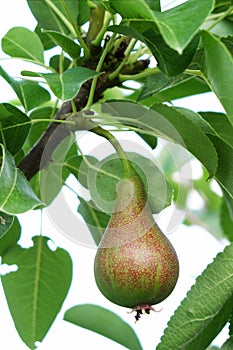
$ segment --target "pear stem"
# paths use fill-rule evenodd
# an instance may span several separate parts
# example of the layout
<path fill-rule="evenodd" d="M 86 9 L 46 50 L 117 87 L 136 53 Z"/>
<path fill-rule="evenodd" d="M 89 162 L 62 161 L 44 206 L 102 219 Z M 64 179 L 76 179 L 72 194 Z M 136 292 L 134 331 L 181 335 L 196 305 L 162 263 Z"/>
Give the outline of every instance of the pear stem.
<path fill-rule="evenodd" d="M 123 174 L 126 178 L 130 176 L 134 173 L 134 170 L 125 152 L 118 141 L 111 132 L 99 126 L 93 127 L 90 131 L 98 135 L 103 137 L 109 141 L 115 149 L 120 159 L 123 170 Z"/>

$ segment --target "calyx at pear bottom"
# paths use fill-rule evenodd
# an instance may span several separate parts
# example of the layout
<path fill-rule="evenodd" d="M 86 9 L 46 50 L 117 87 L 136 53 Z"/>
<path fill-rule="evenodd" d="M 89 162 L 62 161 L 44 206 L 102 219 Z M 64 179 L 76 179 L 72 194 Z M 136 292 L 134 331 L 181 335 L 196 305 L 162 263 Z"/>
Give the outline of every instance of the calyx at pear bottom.
<path fill-rule="evenodd" d="M 135 172 L 132 175 L 120 181 L 117 188 L 117 196 L 115 201 L 114 210 L 108 225 L 97 250 L 94 266 L 95 279 L 98 287 L 104 296 L 112 302 L 121 306 L 129 308 L 136 312 L 136 322 L 142 313 L 150 313 L 150 311 L 155 309 L 151 306 L 159 303 L 169 296 L 176 284 L 179 272 L 179 264 L 176 252 L 168 239 L 159 228 L 154 220 L 151 210 L 147 202 L 144 186 L 139 176 Z"/>

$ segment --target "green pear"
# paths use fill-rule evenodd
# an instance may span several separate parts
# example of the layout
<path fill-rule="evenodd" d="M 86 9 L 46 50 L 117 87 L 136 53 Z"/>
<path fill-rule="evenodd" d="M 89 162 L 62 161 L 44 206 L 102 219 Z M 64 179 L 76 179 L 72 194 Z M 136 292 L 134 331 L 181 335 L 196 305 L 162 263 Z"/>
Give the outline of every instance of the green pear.
<path fill-rule="evenodd" d="M 179 265 L 177 255 L 171 243 L 158 227 L 154 219 L 146 197 L 144 186 L 139 176 L 135 172 L 127 178 L 121 180 L 118 185 L 116 198 L 113 212 L 108 225 L 97 250 L 94 266 L 94 270 L 96 283 L 99 289 L 105 297 L 114 303 L 124 307 L 131 308 L 137 312 L 136 321 L 144 309 L 148 314 L 152 306 L 159 303 L 169 296 L 176 284 L 179 272 Z"/>

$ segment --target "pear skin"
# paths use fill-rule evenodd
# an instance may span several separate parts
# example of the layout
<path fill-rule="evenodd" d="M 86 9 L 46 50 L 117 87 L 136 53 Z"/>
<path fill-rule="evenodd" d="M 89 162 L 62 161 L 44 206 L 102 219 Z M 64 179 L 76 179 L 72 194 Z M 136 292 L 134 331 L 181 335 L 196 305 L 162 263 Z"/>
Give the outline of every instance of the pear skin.
<path fill-rule="evenodd" d="M 169 296 L 176 284 L 179 272 L 179 265 L 177 255 L 172 245 L 166 236 L 162 232 L 157 225 L 147 202 L 144 186 L 139 176 L 136 173 L 131 176 L 120 181 L 117 190 L 117 197 L 115 201 L 114 211 L 96 253 L 94 268 L 95 278 L 97 286 L 104 296 L 112 302 L 121 306 L 138 310 L 136 320 L 140 317 L 141 310 L 145 310 L 148 314 L 151 306 L 159 303 Z"/>

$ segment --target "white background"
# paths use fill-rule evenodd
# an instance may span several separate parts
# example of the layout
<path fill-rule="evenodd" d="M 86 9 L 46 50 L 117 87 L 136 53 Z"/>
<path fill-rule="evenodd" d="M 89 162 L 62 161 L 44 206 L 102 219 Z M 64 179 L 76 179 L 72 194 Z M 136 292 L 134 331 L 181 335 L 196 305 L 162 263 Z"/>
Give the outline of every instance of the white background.
<path fill-rule="evenodd" d="M 101 336 L 68 323 L 62 320 L 64 312 L 70 307 L 78 304 L 89 303 L 100 305 L 114 311 L 133 327 L 141 342 L 144 350 L 154 350 L 170 317 L 193 283 L 195 279 L 212 260 L 216 253 L 223 250 L 226 242 L 219 242 L 211 235 L 199 227 L 188 227 L 181 225 L 169 235 L 179 257 L 181 271 L 178 283 L 173 293 L 162 303 L 156 307 L 163 311 L 142 317 L 140 321 L 135 324 L 133 315 L 126 313 L 130 310 L 122 308 L 111 303 L 102 296 L 95 285 L 93 273 L 93 260 L 97 249 L 83 246 L 72 241 L 61 233 L 49 216 L 43 215 L 43 234 L 50 237 L 57 245 L 66 249 L 70 252 L 74 263 L 73 282 L 70 291 L 61 311 L 52 327 L 43 342 L 39 347 L 39 350 L 49 350 L 53 349 L 60 350 L 66 349 L 70 350 L 95 348 L 95 350 L 119 350 L 125 348 Z M 36 23 L 28 8 L 25 0 L 8 0 L 2 5 L 0 15 L 0 37 L 2 38 L 12 26 L 23 26 L 33 31 Z M 0 286 L 0 348 L 7 350 L 13 349 L 22 350 L 27 349 L 19 337 L 10 316 L 3 292 Z M 204 95 L 176 101 L 175 105 L 190 108 L 195 111 L 202 110 L 211 110 L 222 111 L 222 107 L 210 93 Z M 30 245 L 30 238 L 40 233 L 40 215 L 36 211 L 19 216 L 23 227 L 23 239 L 20 243 L 24 246 Z M 18 61 L 7 61 L 5 55 L 1 52 L 1 63 L 8 73 L 18 76 L 21 68 Z M 0 102 L 5 102 L 15 96 L 9 86 L 1 79 L 1 87 Z M 215 340 L 215 344 L 221 345 L 227 335 L 227 330 L 224 330 L 220 336 Z M 192 178 L 198 176 L 198 164 L 192 166 Z M 166 233 L 166 223 L 162 219 L 168 214 L 164 214 L 159 223 Z M 194 195 L 190 201 L 190 207 L 196 206 L 196 198 Z M 94 146 L 89 143 L 89 147 L 83 150 L 89 153 Z M 172 1 L 163 1 L 164 5 Z M 124 139 L 123 134 L 119 137 Z M 137 138 L 135 142 L 140 142 Z"/>

